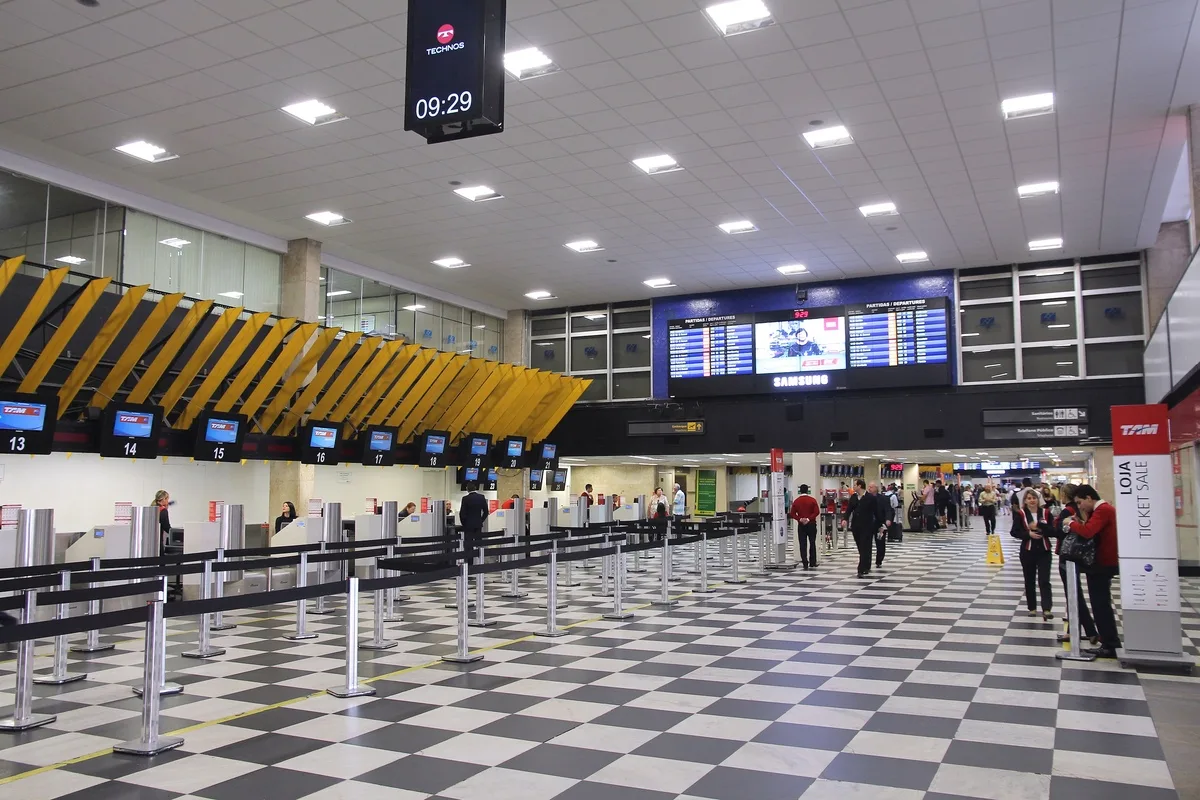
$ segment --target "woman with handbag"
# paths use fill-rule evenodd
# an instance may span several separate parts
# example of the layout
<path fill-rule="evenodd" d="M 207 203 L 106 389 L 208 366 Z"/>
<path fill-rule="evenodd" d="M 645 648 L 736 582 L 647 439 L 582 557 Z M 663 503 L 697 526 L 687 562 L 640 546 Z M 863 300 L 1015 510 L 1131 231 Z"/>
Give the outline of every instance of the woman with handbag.
<path fill-rule="evenodd" d="M 1093 486 L 1084 484 L 1076 488 L 1075 499 L 1078 509 L 1087 516 L 1087 522 L 1082 522 L 1077 518 L 1067 518 L 1062 526 L 1067 533 L 1094 542 L 1093 562 L 1086 571 L 1089 598 L 1101 644 L 1099 648 L 1087 651 L 1101 658 L 1115 658 L 1117 649 L 1121 646 L 1111 594 L 1112 579 L 1119 573 L 1119 559 L 1115 508 L 1101 499 Z M 1069 536 L 1064 539 L 1063 550 L 1067 552 L 1071 543 Z"/>
<path fill-rule="evenodd" d="M 1076 485 L 1067 484 L 1062 487 L 1061 492 L 1063 507 L 1057 518 L 1055 526 L 1057 536 L 1055 551 L 1059 556 L 1058 569 L 1064 590 L 1064 596 L 1069 596 L 1069 589 L 1067 581 L 1067 560 L 1062 553 L 1062 544 L 1065 533 L 1063 523 L 1069 518 L 1082 518 L 1075 500 Z M 1083 565 L 1076 563 L 1075 588 L 1077 599 L 1077 609 L 1079 617 L 1080 629 L 1093 645 L 1097 645 L 1099 641 L 1094 621 L 1090 612 L 1082 586 Z"/>
<path fill-rule="evenodd" d="M 1039 492 L 1031 491 L 1025 493 L 1021 509 L 1015 509 L 1011 535 L 1021 541 L 1020 557 L 1025 583 L 1027 608 L 1030 616 L 1037 616 L 1037 590 L 1040 589 L 1043 620 L 1052 620 L 1052 594 L 1050 576 L 1050 567 L 1052 560 L 1052 548 L 1050 543 L 1054 536 L 1054 519 L 1047 509 L 1041 507 Z"/>

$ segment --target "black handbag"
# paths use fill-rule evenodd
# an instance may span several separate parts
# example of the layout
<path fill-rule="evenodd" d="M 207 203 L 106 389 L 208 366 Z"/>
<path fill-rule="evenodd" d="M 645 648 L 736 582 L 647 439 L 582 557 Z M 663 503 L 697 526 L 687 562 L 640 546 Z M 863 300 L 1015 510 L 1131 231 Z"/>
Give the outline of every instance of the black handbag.
<path fill-rule="evenodd" d="M 1096 557 L 1096 544 L 1095 539 L 1089 539 L 1072 532 L 1067 532 L 1062 540 L 1060 548 L 1060 558 L 1074 562 L 1078 565 L 1084 567 L 1090 567 L 1094 565 Z"/>

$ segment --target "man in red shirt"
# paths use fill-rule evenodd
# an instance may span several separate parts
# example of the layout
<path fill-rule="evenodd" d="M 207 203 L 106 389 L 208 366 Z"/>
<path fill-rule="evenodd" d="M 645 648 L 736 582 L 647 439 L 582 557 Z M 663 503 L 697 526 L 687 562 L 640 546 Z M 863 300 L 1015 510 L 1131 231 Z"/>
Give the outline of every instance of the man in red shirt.
<path fill-rule="evenodd" d="M 798 549 L 803 565 L 803 570 L 815 569 L 817 565 L 816 539 L 817 535 L 817 519 L 821 513 L 818 503 L 810 494 L 810 487 L 806 484 L 801 484 L 798 488 L 798 493 L 791 506 L 788 516 L 797 522 Z"/>
<path fill-rule="evenodd" d="M 1120 642 L 1111 593 L 1112 580 L 1118 574 L 1119 564 L 1116 513 L 1112 505 L 1101 499 L 1097 491 L 1092 486 L 1084 484 L 1076 488 L 1075 501 L 1082 515 L 1086 515 L 1086 523 L 1072 517 L 1064 521 L 1063 529 L 1096 541 L 1096 556 L 1094 564 L 1086 570 L 1088 593 L 1096 626 L 1101 642 L 1100 648 L 1089 650 L 1099 658 L 1115 658 Z"/>

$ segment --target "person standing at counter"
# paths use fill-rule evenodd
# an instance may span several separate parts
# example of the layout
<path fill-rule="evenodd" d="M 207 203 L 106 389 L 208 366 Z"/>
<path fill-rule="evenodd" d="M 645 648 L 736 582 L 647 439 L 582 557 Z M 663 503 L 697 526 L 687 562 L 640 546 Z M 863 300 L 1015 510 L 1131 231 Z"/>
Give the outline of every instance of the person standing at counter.
<path fill-rule="evenodd" d="M 471 540 L 480 538 L 489 513 L 488 502 L 479 492 L 477 484 L 472 484 L 467 495 L 462 498 L 458 515 L 459 523 L 463 529 L 468 548 L 472 547 Z"/>
<path fill-rule="evenodd" d="M 158 514 L 160 533 L 160 555 L 165 554 L 165 550 L 170 541 L 171 526 L 168 508 L 171 503 L 169 493 L 163 489 L 156 492 L 154 499 L 154 505 L 158 510 Z"/>
<path fill-rule="evenodd" d="M 588 508 L 594 505 L 593 488 L 592 484 L 589 483 L 585 485 L 584 491 L 580 495 L 581 498 L 586 498 L 586 503 Z"/>
<path fill-rule="evenodd" d="M 294 504 L 290 501 L 284 501 L 282 505 L 282 513 L 275 521 L 274 532 L 278 533 L 285 527 L 298 518 Z"/>
<path fill-rule="evenodd" d="M 404 519 L 416 512 L 417 508 L 416 504 L 413 502 L 408 502 L 405 507 L 401 509 L 398 515 L 398 519 Z"/>

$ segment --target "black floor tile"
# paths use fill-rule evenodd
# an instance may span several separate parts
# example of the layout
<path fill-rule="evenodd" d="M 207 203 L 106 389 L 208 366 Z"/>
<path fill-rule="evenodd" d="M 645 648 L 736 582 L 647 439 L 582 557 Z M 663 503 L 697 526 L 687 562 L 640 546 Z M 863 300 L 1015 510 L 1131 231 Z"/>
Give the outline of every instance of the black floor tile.
<path fill-rule="evenodd" d="M 955 736 L 960 725 L 960 720 L 947 718 L 880 712 L 875 714 L 868 720 L 863 729 L 867 731 L 950 739 Z"/>
<path fill-rule="evenodd" d="M 635 755 L 659 758 L 676 761 L 688 761 L 709 764 L 719 764 L 742 747 L 743 743 L 729 740 L 679 734 L 664 733 L 633 751 Z"/>
<path fill-rule="evenodd" d="M 275 733 L 267 733 L 210 751 L 208 755 L 264 765 L 277 764 L 295 757 L 302 756 L 327 746 L 327 742 Z"/>
<path fill-rule="evenodd" d="M 674 800 L 678 796 L 673 793 L 666 793 L 586 781 L 582 781 L 556 796 L 553 800 Z"/>
<path fill-rule="evenodd" d="M 992 742 L 985 743 L 957 740 L 952 742 L 943 760 L 947 763 L 991 769 L 1005 770 L 1041 774 L 1050 774 L 1053 766 L 1054 750 L 1003 745 Z"/>
<path fill-rule="evenodd" d="M 783 722 L 775 722 L 758 734 L 753 740 L 754 742 L 794 747 L 840 751 L 855 737 L 856 732 L 852 730 L 830 728 Z"/>
<path fill-rule="evenodd" d="M 800 704 L 848 709 L 877 711 L 888 699 L 884 696 L 825 690 L 814 690 Z"/>
<path fill-rule="evenodd" d="M 269 798 L 273 800 L 296 800 L 338 783 L 338 779 L 315 774 L 268 766 L 263 769 L 220 783 L 197 792 L 195 796 L 216 800 L 246 800 L 250 798 Z"/>
<path fill-rule="evenodd" d="M 1006 723 L 1055 727 L 1057 719 L 1057 710 L 1031 707 L 1025 707 L 973 702 L 968 708 L 965 718 L 967 719 Z"/>
<path fill-rule="evenodd" d="M 660 710 L 631 707 L 621 707 L 611 710 L 591 721 L 595 724 L 662 732 L 668 731 L 690 715 L 684 713 Z"/>
<path fill-rule="evenodd" d="M 505 768 L 522 771 L 583 780 L 623 756 L 618 753 L 548 744 L 542 744 L 501 765 Z"/>
<path fill-rule="evenodd" d="M 579 724 L 574 722 L 514 714 L 484 725 L 472 732 L 476 734 L 541 742 L 546 742 L 575 728 Z"/>
<path fill-rule="evenodd" d="M 813 779 L 786 775 L 724 767 L 718 766 L 690 787 L 684 794 L 691 796 L 707 798 L 714 800 L 745 800 L 750 797 L 756 800 L 796 800 L 813 784 Z"/>
<path fill-rule="evenodd" d="M 416 753 L 459 735 L 457 731 L 444 731 L 426 727 L 396 723 L 345 741 L 346 744 L 403 753 Z"/>
<path fill-rule="evenodd" d="M 728 698 L 721 698 L 705 708 L 704 713 L 719 716 L 733 717 L 749 719 L 775 721 L 794 707 L 788 704 Z"/>
<path fill-rule="evenodd" d="M 487 768 L 479 765 L 415 755 L 409 756 L 360 776 L 355 781 L 370 783 L 412 791 L 435 794 L 468 779 Z"/>
<path fill-rule="evenodd" d="M 383 698 L 351 707 L 341 712 L 340 715 L 393 723 L 403 721 L 412 717 L 438 708 L 438 706 L 392 699 Z"/>
<path fill-rule="evenodd" d="M 267 732 L 279 730 L 323 716 L 322 714 L 300 710 L 294 708 L 282 707 L 256 713 L 234 719 L 224 724 Z"/>
<path fill-rule="evenodd" d="M 1051 780 L 1050 795 L 1049 800 L 1135 800 L 1190 800 L 1179 796 L 1175 790 L 1120 784 L 1054 776 Z"/>

